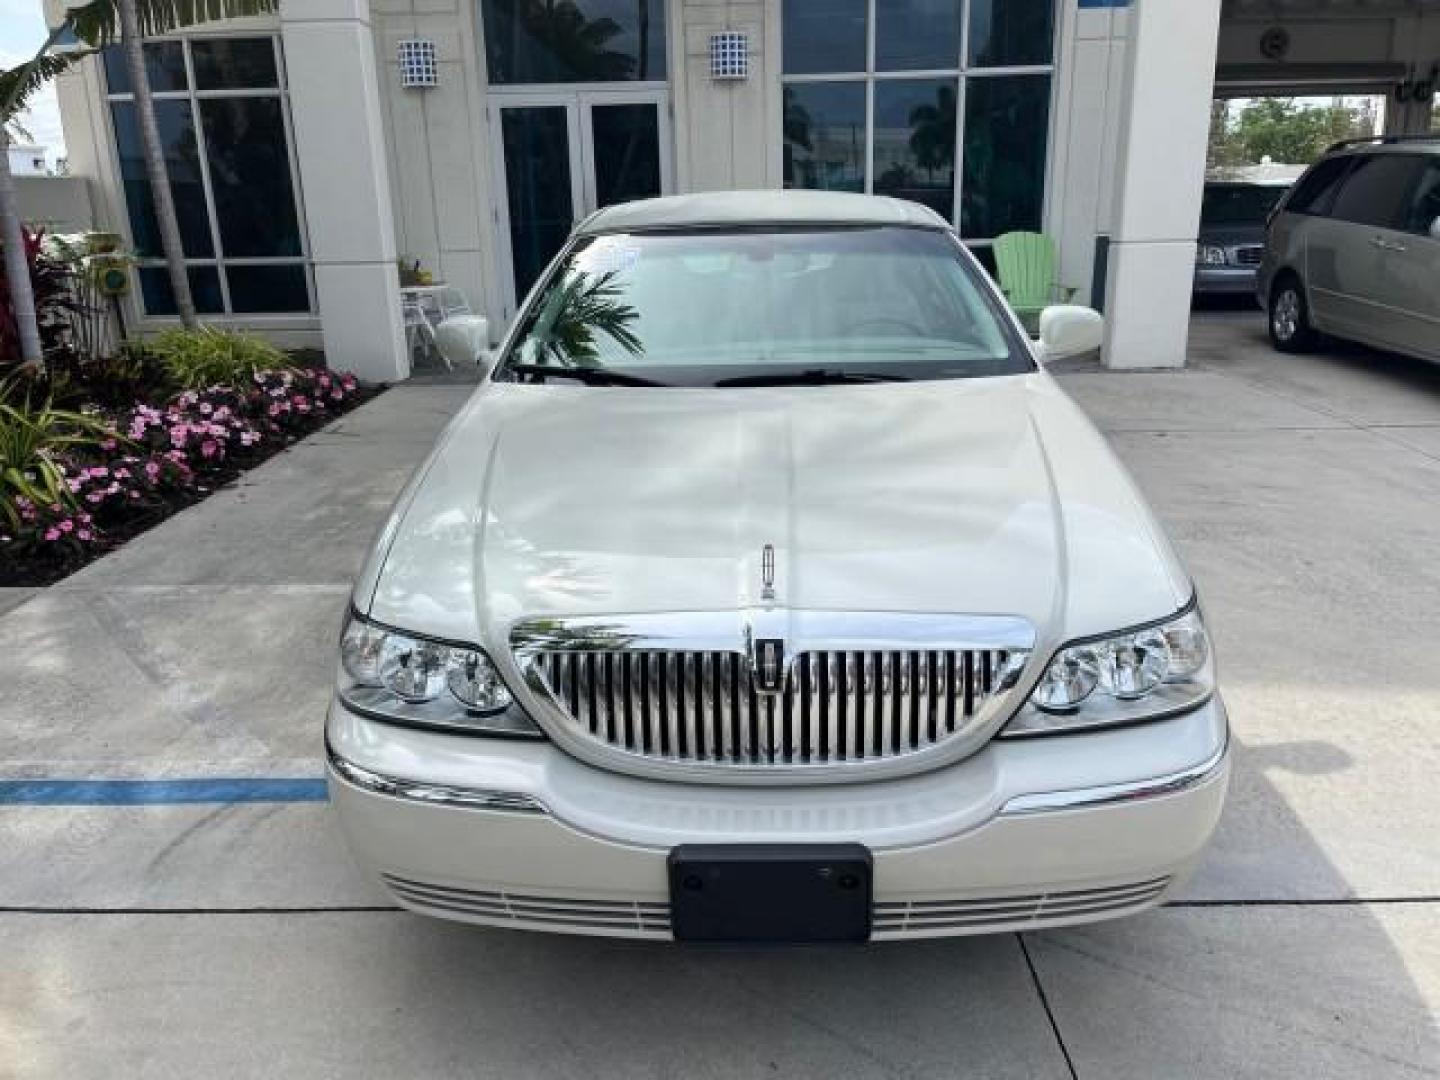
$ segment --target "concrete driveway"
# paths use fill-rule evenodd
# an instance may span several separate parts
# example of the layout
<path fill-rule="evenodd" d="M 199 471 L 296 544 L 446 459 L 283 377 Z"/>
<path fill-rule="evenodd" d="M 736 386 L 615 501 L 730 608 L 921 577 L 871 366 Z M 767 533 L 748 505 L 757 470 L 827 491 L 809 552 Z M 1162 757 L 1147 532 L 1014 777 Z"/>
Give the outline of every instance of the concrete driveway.
<path fill-rule="evenodd" d="M 397 389 L 67 582 L 37 595 L 8 593 L 0 626 L 0 778 L 21 779 L 134 778 L 128 789 L 0 783 L 0 1076 L 732 1077 L 1404 1077 L 1440 1075 L 1440 548 L 1440 369 L 1356 349 L 1292 359 L 1269 352 L 1258 316 L 1231 312 L 1196 317 L 1191 370 L 1172 374 L 1070 373 L 1062 376 L 1136 473 L 1198 577 L 1218 645 L 1238 749 L 1233 794 L 1215 847 L 1179 903 L 1139 918 L 1078 930 L 844 951 L 694 951 L 448 926 L 399 912 L 355 874 L 321 801 L 319 743 L 334 633 L 365 538 L 465 389 L 421 384 Z M 253 780 L 200 789 L 195 779 Z"/>

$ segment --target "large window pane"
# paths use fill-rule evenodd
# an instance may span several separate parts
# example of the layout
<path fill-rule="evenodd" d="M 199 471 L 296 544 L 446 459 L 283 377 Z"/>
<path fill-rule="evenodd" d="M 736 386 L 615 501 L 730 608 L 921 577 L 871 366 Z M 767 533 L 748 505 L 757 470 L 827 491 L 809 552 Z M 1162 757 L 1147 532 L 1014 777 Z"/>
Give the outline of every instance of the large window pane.
<path fill-rule="evenodd" d="M 214 255 L 199 164 L 196 136 L 189 100 L 162 99 L 154 103 L 185 255 L 193 257 L 206 257 Z M 120 170 L 136 252 L 143 256 L 158 256 L 162 253 L 134 104 L 116 101 L 112 106 Z"/>
<path fill-rule="evenodd" d="M 966 85 L 964 151 L 964 172 L 961 207 L 961 233 L 968 238 L 989 238 L 1012 230 L 1039 230 L 1042 218 L 1050 89 L 1050 75 L 969 78 Z"/>
<path fill-rule="evenodd" d="M 928 205 L 948 221 L 953 217 L 957 82 L 953 79 L 929 79 L 913 81 L 877 81 L 875 87 L 874 126 L 874 192 L 911 200 Z"/>
<path fill-rule="evenodd" d="M 211 181 L 223 252 L 227 256 L 276 256 L 302 253 L 280 99 L 272 97 L 206 99 L 200 103 Z"/>
<path fill-rule="evenodd" d="M 1054 0 L 970 0 L 969 59 L 970 66 L 1006 66 L 1048 64 L 1052 60 Z"/>
<path fill-rule="evenodd" d="M 783 10 L 783 72 L 789 74 L 839 73 L 866 71 L 866 24 L 867 0 L 785 0 Z"/>
<path fill-rule="evenodd" d="M 502 137 L 516 296 L 524 296 L 562 246 L 574 223 L 568 119 L 567 109 L 562 106 L 505 107 L 502 111 Z"/>
<path fill-rule="evenodd" d="M 226 270 L 232 312 L 239 313 L 273 312 L 304 312 L 310 309 L 307 279 L 304 266 L 297 265 L 229 265 Z"/>
<path fill-rule="evenodd" d="M 865 185 L 865 87 L 862 82 L 792 84 L 784 86 L 784 183 L 786 187 L 862 192 Z"/>
<path fill-rule="evenodd" d="M 167 270 L 163 267 L 146 267 L 138 270 L 141 294 L 146 312 L 151 315 L 175 315 L 177 310 Z M 197 311 L 202 314 L 220 313 L 224 310 L 217 269 L 213 266 L 188 267 L 187 275 Z"/>
<path fill-rule="evenodd" d="M 483 0 L 484 31 L 490 82 L 495 84 L 647 80 L 663 80 L 666 76 L 665 53 L 665 0 Z"/>
<path fill-rule="evenodd" d="M 143 47 L 147 77 L 152 93 L 187 90 L 187 86 L 182 44 L 177 41 L 147 42 Z M 112 45 L 101 51 L 108 92 L 112 94 L 132 93 L 125 57 L 119 45 Z"/>
<path fill-rule="evenodd" d="M 963 6 L 961 0 L 876 0 L 876 70 L 954 69 L 959 62 L 961 21 Z"/>
<path fill-rule="evenodd" d="M 602 207 L 629 200 L 658 196 L 661 192 L 658 106 L 647 104 L 596 104 L 591 110 L 595 180 L 598 205 Z"/>
<path fill-rule="evenodd" d="M 278 86 L 278 77 L 273 39 L 265 38 L 229 38 L 195 41 L 192 45 L 192 58 L 197 90 L 241 88 L 274 88 Z"/>

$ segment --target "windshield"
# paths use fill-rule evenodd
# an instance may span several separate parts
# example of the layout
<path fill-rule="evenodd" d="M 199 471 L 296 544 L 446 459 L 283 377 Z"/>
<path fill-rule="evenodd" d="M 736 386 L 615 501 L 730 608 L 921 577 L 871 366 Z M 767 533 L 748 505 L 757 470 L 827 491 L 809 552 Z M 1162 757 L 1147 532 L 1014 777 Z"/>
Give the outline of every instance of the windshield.
<path fill-rule="evenodd" d="M 592 382 L 697 386 L 956 378 L 1022 373 L 1035 369 L 1028 351 L 1007 324 L 1002 311 L 952 237 L 939 231 L 894 227 L 834 228 L 792 230 L 659 232 L 582 237 L 567 252 L 528 311 L 497 376 L 526 380 L 560 377 Z"/>
<path fill-rule="evenodd" d="M 1263 225 L 1268 215 L 1288 189 L 1282 186 L 1242 185 L 1207 185 L 1204 192 L 1201 220 L 1203 225 Z"/>

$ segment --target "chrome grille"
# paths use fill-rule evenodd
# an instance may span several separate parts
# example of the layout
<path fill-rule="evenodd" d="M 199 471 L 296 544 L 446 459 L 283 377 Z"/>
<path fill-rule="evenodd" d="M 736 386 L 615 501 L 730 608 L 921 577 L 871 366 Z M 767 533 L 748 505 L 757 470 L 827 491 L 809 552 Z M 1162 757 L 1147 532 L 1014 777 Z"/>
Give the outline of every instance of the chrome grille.
<path fill-rule="evenodd" d="M 1233 254 L 1235 264 L 1243 266 L 1257 266 L 1262 262 L 1264 249 L 1262 246 L 1242 246 L 1234 249 Z"/>
<path fill-rule="evenodd" d="M 1014 682 L 1028 653 L 1003 649 L 811 650 L 795 655 L 784 690 L 771 696 L 757 692 L 746 653 L 720 650 L 576 648 L 537 652 L 531 662 L 552 701 L 574 727 L 595 741 L 630 754 L 671 761 L 743 766 L 801 765 L 868 762 L 901 757 L 941 743 L 971 728 L 989 699 Z"/>

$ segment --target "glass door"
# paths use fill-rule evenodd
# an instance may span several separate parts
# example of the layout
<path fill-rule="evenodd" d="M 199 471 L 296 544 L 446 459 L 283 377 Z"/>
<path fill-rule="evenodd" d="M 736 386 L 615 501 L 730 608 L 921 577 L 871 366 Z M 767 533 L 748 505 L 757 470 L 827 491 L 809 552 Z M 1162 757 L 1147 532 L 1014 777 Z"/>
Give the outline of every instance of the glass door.
<path fill-rule="evenodd" d="M 671 187 L 670 143 L 665 91 L 564 91 L 492 96 L 492 121 L 499 138 L 504 177 L 500 210 L 507 218 L 505 257 L 511 278 L 506 314 L 510 316 L 561 246 L 576 222 L 602 206 L 666 193 Z"/>

